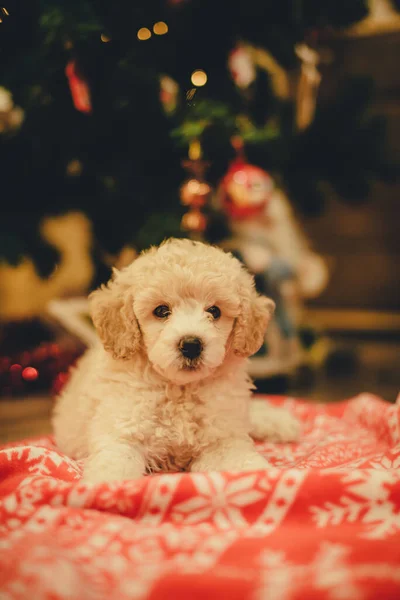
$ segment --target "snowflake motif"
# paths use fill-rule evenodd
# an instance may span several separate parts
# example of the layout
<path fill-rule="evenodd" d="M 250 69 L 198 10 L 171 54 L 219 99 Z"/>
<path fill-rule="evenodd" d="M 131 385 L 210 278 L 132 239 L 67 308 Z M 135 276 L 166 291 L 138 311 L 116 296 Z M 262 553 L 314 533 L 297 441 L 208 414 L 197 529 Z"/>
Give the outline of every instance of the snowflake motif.
<path fill-rule="evenodd" d="M 373 460 L 370 463 L 371 468 L 378 469 L 400 469 L 400 447 L 398 450 L 397 447 L 395 452 L 382 454 L 377 456 L 375 455 Z"/>
<path fill-rule="evenodd" d="M 280 551 L 266 550 L 259 555 L 260 572 L 261 574 L 258 588 L 253 596 L 253 600 L 290 600 L 301 597 L 320 597 L 320 591 L 327 600 L 359 600 L 369 597 L 368 591 L 371 585 L 371 579 L 380 582 L 392 581 L 396 583 L 400 582 L 400 573 L 397 565 L 376 562 L 372 563 L 354 563 L 351 554 L 351 548 L 345 545 L 329 542 L 322 542 L 313 559 L 307 564 L 296 564 L 286 558 L 286 554 Z M 314 592 L 308 595 L 310 588 Z"/>
<path fill-rule="evenodd" d="M 337 526 L 347 522 L 352 523 L 357 521 L 365 526 L 360 534 L 361 537 L 372 539 L 384 539 L 400 531 L 400 513 L 397 507 L 390 499 L 390 494 L 393 489 L 399 488 L 400 472 L 380 470 L 363 470 L 349 472 L 342 476 L 342 482 L 347 485 L 345 494 L 341 496 L 340 503 L 325 502 L 322 507 L 311 506 L 310 510 L 317 527 Z"/>
<path fill-rule="evenodd" d="M 248 524 L 241 510 L 246 507 L 255 503 L 265 497 L 265 493 L 254 488 L 258 475 L 247 475 L 227 482 L 223 475 L 218 473 L 212 473 L 207 475 L 199 474 L 193 474 L 193 482 L 197 491 L 198 495 L 175 506 L 172 513 L 173 520 L 188 525 L 210 520 L 221 530 L 232 527 L 244 527 Z"/>

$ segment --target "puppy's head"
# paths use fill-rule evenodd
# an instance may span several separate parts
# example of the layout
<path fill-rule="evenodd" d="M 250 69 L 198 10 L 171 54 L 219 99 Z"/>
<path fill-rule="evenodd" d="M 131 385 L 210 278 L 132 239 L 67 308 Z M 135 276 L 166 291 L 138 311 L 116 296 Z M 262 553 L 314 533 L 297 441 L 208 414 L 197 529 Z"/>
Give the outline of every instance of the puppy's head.
<path fill-rule="evenodd" d="M 272 300 L 259 296 L 255 291 L 253 278 L 234 257 L 217 248 L 186 240 L 173 239 L 144 253 L 126 269 L 115 273 L 113 280 L 106 286 L 91 295 L 92 318 L 105 348 L 117 359 L 131 359 L 138 350 L 146 353 L 149 360 L 156 371 L 167 379 L 177 384 L 184 384 L 200 380 L 207 376 L 233 354 L 246 357 L 255 353 L 262 344 L 266 327 L 274 309 Z"/>

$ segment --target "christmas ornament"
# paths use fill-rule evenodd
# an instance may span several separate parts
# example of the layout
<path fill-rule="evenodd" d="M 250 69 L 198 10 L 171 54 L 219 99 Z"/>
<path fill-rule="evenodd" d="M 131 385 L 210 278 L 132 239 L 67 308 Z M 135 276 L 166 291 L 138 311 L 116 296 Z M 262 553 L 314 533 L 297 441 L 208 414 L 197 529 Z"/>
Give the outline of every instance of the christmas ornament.
<path fill-rule="evenodd" d="M 5 355 L 0 356 L 0 397 L 10 397 L 29 394 L 35 392 L 52 390 L 60 375 L 64 377 L 70 367 L 84 351 L 84 346 L 64 347 L 57 343 L 41 343 L 37 348 L 15 354 Z"/>
<path fill-rule="evenodd" d="M 256 77 L 256 68 L 249 49 L 240 43 L 235 49 L 230 52 L 228 59 L 228 67 L 234 82 L 239 88 L 245 89 L 249 87 Z"/>
<path fill-rule="evenodd" d="M 250 218 L 258 215 L 264 213 L 272 194 L 273 188 L 273 181 L 269 174 L 262 169 L 253 165 L 248 164 L 241 157 L 232 164 L 227 173 L 222 180 L 220 187 L 220 198 L 223 209 L 230 218 L 238 220 Z"/>
<path fill-rule="evenodd" d="M 165 75 L 160 78 L 160 100 L 166 113 L 169 114 L 173 113 L 176 109 L 178 100 L 179 86 L 171 77 Z"/>
<path fill-rule="evenodd" d="M 193 140 L 190 145 L 189 150 L 189 160 L 183 162 L 184 168 L 189 171 L 191 177 L 182 184 L 180 191 L 181 204 L 190 207 L 188 212 L 183 217 L 181 223 L 182 229 L 194 235 L 198 235 L 204 232 L 207 224 L 207 220 L 201 209 L 205 207 L 211 197 L 212 189 L 210 185 L 205 181 L 204 175 L 208 165 L 205 161 L 201 160 L 201 146 L 198 140 Z"/>
<path fill-rule="evenodd" d="M 11 92 L 4 87 L 0 87 L 0 134 L 10 132 L 19 128 L 24 119 L 24 111 L 20 107 L 16 107 L 14 104 Z"/>
<path fill-rule="evenodd" d="M 84 113 L 91 113 L 92 109 L 90 91 L 87 81 L 84 79 L 77 66 L 76 60 L 71 60 L 67 65 L 65 71 L 68 81 L 74 105 L 77 110 Z"/>
<path fill-rule="evenodd" d="M 181 224 L 183 230 L 187 231 L 193 234 L 199 234 L 204 232 L 206 228 L 207 224 L 207 220 L 203 213 L 197 208 L 191 208 L 190 211 L 183 216 Z"/>
<path fill-rule="evenodd" d="M 181 201 L 183 205 L 197 208 L 201 208 L 205 206 L 209 197 L 211 192 L 211 188 L 209 184 L 203 181 L 194 178 L 188 180 L 182 185 L 181 190 Z"/>

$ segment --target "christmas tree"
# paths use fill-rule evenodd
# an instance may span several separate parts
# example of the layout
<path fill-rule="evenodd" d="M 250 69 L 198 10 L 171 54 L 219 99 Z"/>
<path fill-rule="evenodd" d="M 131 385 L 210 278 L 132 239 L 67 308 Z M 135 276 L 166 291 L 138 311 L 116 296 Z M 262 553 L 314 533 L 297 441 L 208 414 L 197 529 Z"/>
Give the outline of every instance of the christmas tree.
<path fill-rule="evenodd" d="M 289 192 L 291 201 L 307 213 L 322 209 L 321 181 L 332 184 L 346 202 L 364 198 L 370 177 L 387 178 L 392 174 L 383 150 L 383 121 L 363 118 L 371 90 L 365 81 L 350 82 L 333 104 L 312 110 L 299 96 L 299 81 L 291 76 L 309 67 L 315 76 L 317 56 L 315 50 L 323 37 L 361 20 L 368 12 L 364 0 L 318 2 L 313 0 L 214 2 L 210 0 L 154 0 L 106 3 L 101 0 L 72 0 L 67 3 L 55 0 L 8 0 L 1 17 L 0 114 L 1 213 L 0 226 L 0 257 L 15 265 L 25 256 L 31 257 L 42 276 L 50 275 L 59 257 L 55 248 L 39 234 L 43 218 L 77 209 L 88 216 L 93 227 L 97 250 L 115 256 L 128 242 L 139 248 L 158 242 L 167 235 L 180 235 L 179 187 L 186 176 L 182 164 L 192 142 L 200 142 L 204 159 L 210 163 L 206 178 L 214 186 L 220 181 L 235 153 L 230 140 L 240 135 L 248 161 L 265 169 Z"/>

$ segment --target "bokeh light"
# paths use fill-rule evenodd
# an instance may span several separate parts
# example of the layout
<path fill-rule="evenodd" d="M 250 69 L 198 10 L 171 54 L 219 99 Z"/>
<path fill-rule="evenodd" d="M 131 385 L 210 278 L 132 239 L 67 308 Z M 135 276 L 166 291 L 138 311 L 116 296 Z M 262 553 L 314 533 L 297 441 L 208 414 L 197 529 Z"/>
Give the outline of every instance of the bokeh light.
<path fill-rule="evenodd" d="M 191 80 L 192 84 L 198 87 L 201 87 L 205 85 L 207 81 L 207 76 L 204 70 L 196 70 L 192 73 L 191 78 Z"/>
<path fill-rule="evenodd" d="M 162 21 L 158 21 L 160 22 L 155 23 L 153 27 L 153 30 L 154 34 L 159 35 L 163 35 L 167 33 L 168 31 L 168 27 L 166 23 Z"/>
<path fill-rule="evenodd" d="M 151 36 L 151 32 L 148 28 L 144 27 L 138 30 L 137 35 L 138 39 L 142 41 L 145 40 L 149 39 Z"/>
<path fill-rule="evenodd" d="M 111 38 L 105 34 L 101 34 L 101 41 L 105 43 L 107 43 L 111 41 Z"/>

